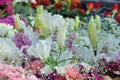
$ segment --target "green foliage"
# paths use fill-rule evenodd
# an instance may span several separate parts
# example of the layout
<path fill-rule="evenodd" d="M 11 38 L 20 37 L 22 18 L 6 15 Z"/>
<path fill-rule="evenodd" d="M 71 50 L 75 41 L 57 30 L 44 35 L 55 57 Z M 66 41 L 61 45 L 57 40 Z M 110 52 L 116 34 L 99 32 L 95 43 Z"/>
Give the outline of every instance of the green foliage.
<path fill-rule="evenodd" d="M 35 12 L 35 10 L 31 8 L 31 5 L 26 3 L 16 3 L 18 4 L 14 5 L 14 13 L 17 14 L 21 14 L 23 16 L 21 17 L 25 17 L 29 16 Z"/>

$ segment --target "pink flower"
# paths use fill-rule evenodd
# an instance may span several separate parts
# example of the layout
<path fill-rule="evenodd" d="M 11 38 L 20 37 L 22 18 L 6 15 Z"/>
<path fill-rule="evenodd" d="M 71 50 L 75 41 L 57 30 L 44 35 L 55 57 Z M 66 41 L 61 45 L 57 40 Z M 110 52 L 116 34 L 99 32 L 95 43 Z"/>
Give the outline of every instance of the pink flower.
<path fill-rule="evenodd" d="M 7 6 L 5 8 L 7 12 L 11 14 L 12 12 L 13 14 L 13 8 L 12 4 L 13 0 L 0 0 L 0 6 Z"/>
<path fill-rule="evenodd" d="M 7 4 L 9 5 L 6 7 L 7 12 L 9 13 L 13 13 L 13 9 L 12 5 Z"/>
<path fill-rule="evenodd" d="M 37 80 L 37 78 L 33 76 L 32 76 L 28 77 L 30 76 L 26 77 L 24 71 L 21 67 L 14 67 L 10 65 L 4 64 L 0 64 L 0 80 L 7 80 L 5 79 L 10 80 Z"/>
<path fill-rule="evenodd" d="M 39 74 L 40 75 L 41 74 L 40 69 L 43 68 L 43 65 L 41 61 L 39 60 L 34 60 L 36 61 L 32 61 L 27 64 L 26 67 L 31 74 Z"/>
<path fill-rule="evenodd" d="M 78 69 L 70 67 L 67 68 L 66 76 L 71 80 L 84 80 L 83 76 L 81 74 Z"/>
<path fill-rule="evenodd" d="M 0 64 L 0 79 L 8 78 L 6 79 L 11 80 L 27 80 L 25 79 L 24 70 L 23 69 L 19 67 L 15 67 L 8 65 L 4 64 Z"/>

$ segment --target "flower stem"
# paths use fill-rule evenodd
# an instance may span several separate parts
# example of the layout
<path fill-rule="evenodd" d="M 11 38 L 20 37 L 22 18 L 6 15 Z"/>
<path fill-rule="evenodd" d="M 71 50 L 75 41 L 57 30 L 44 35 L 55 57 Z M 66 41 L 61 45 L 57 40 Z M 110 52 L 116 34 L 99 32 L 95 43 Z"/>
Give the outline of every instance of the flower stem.
<path fill-rule="evenodd" d="M 58 58 L 57 56 L 55 63 L 56 62 L 57 65 L 58 63 L 58 61 L 62 53 L 62 49 L 60 49 L 60 53 L 58 54 Z"/>
<path fill-rule="evenodd" d="M 97 49 L 94 49 L 94 55 L 97 56 Z"/>

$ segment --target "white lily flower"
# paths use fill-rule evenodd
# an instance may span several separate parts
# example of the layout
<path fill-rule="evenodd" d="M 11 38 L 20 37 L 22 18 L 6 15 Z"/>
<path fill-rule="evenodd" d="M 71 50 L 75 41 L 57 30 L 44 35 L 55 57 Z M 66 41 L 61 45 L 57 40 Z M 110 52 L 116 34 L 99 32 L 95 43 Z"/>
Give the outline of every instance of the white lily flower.
<path fill-rule="evenodd" d="M 51 38 L 49 38 L 51 37 L 47 38 L 44 40 L 39 40 L 35 47 L 33 46 L 31 46 L 28 50 L 28 54 L 33 55 L 40 58 L 42 60 L 44 60 L 50 56 L 51 44 Z"/>
<path fill-rule="evenodd" d="M 40 13 L 36 14 L 37 17 L 35 19 L 35 23 L 33 22 L 35 24 L 35 28 L 36 27 L 40 26 L 41 28 L 41 34 L 47 36 L 50 32 L 50 31 L 55 29 L 55 27 L 59 27 L 59 26 L 63 21 L 63 17 L 60 15 L 58 15 L 54 14 L 56 15 L 51 15 L 51 13 L 46 12 L 48 11 L 43 11 Z"/>
<path fill-rule="evenodd" d="M 12 40 L 7 38 L 3 39 L 5 38 L 0 38 L 0 61 L 7 61 L 7 62 L 15 60 L 15 59 L 21 55 L 21 52 L 20 51 L 16 46 L 14 42 L 12 42 Z"/>
<path fill-rule="evenodd" d="M 34 47 L 37 43 L 39 39 L 39 38 L 36 32 L 34 32 L 32 27 L 24 27 L 24 33 L 30 37 L 28 38 L 32 41 L 32 45 L 34 45 Z"/>
<path fill-rule="evenodd" d="M 4 36 L 10 31 L 12 31 L 13 27 L 13 26 L 2 23 L 0 23 L 0 36 Z"/>

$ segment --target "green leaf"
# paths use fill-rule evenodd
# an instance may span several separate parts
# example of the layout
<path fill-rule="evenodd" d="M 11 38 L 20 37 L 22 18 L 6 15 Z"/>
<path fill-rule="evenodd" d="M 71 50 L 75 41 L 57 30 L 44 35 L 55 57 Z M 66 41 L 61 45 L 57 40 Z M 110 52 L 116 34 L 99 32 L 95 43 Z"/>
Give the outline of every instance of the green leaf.
<path fill-rule="evenodd" d="M 48 63 L 51 69 L 53 70 L 56 64 L 54 58 L 54 56 L 52 54 L 48 59 Z"/>

